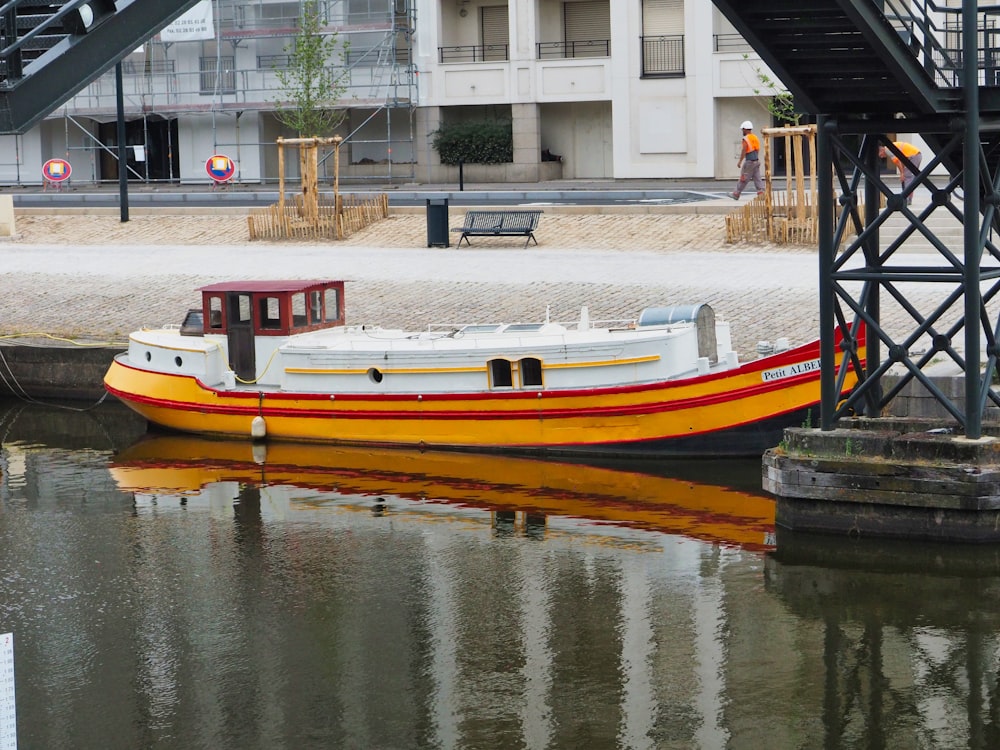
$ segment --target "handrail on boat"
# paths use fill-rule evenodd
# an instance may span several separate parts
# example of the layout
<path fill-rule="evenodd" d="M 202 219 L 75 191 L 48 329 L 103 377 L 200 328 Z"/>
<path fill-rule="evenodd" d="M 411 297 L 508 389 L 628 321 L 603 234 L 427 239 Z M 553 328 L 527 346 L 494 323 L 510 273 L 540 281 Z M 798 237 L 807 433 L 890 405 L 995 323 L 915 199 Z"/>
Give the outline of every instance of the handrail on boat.
<path fill-rule="evenodd" d="M 476 322 L 459 324 L 447 323 L 429 323 L 425 332 L 442 336 L 454 335 L 469 327 L 487 327 L 492 326 L 500 328 L 512 325 L 525 325 L 524 321 L 512 321 L 508 322 Z M 638 318 L 629 319 L 588 320 L 588 329 L 608 328 L 612 329 L 635 328 L 638 324 Z M 542 323 L 538 321 L 533 321 L 528 324 L 555 325 L 561 326 L 569 330 L 577 330 L 580 323 L 579 319 L 571 321 L 546 321 Z"/>

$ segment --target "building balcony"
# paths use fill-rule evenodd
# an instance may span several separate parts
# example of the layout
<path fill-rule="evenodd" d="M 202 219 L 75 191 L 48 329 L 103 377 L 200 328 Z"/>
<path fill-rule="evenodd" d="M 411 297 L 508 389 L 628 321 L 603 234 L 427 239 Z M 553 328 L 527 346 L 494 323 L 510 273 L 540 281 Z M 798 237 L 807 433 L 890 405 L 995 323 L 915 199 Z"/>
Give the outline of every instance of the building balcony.
<path fill-rule="evenodd" d="M 488 45 L 463 45 L 438 47 L 439 63 L 469 63 L 505 61 L 509 60 L 509 44 L 492 44 Z"/>
<path fill-rule="evenodd" d="M 610 57 L 610 39 L 575 41 L 567 42 L 541 42 L 536 45 L 537 59 L 541 60 L 552 59 L 605 57 Z"/>
<path fill-rule="evenodd" d="M 642 64 L 641 77 L 648 78 L 681 77 L 685 76 L 684 45 L 684 35 L 675 36 L 641 36 Z"/>

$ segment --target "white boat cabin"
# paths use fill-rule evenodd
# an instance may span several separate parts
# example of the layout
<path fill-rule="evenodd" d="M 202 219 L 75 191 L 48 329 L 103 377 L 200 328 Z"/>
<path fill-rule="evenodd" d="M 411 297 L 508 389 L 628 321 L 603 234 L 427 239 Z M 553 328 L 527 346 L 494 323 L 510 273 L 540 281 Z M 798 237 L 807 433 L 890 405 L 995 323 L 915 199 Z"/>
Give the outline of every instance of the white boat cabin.
<path fill-rule="evenodd" d="M 135 331 L 130 339 L 129 364 L 140 369 L 193 376 L 210 388 L 282 391 L 293 393 L 469 393 L 512 390 L 539 391 L 572 388 L 599 388 L 656 382 L 705 374 L 738 366 L 727 323 L 718 323 L 708 304 L 646 308 L 635 321 L 592 322 L 584 307 L 577 322 L 498 323 L 431 326 L 419 332 L 346 324 L 343 280 L 229 281 L 201 288 L 202 309 L 190 310 L 181 328 Z"/>

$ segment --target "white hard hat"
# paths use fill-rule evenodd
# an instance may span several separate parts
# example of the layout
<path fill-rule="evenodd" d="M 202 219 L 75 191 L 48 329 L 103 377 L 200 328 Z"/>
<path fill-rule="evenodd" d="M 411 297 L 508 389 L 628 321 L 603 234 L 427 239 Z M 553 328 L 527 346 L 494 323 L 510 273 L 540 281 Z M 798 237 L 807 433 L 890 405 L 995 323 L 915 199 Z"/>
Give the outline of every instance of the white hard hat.
<path fill-rule="evenodd" d="M 751 121 L 747 120 L 740 125 L 741 129 L 753 130 L 753 125 Z"/>

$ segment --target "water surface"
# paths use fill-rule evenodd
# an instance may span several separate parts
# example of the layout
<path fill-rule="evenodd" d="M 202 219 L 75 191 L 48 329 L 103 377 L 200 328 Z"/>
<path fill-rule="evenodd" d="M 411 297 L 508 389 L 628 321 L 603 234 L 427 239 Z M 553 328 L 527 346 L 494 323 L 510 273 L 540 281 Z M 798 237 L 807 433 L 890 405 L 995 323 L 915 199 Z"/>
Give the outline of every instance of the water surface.
<path fill-rule="evenodd" d="M 0 633 L 14 633 L 19 748 L 986 748 L 999 746 L 1000 556 L 997 549 L 882 544 L 774 534 L 772 504 L 758 489 L 760 464 L 747 462 L 580 466 L 493 457 L 203 441 L 169 436 L 138 441 L 143 428 L 114 407 L 82 413 L 0 404 Z"/>

